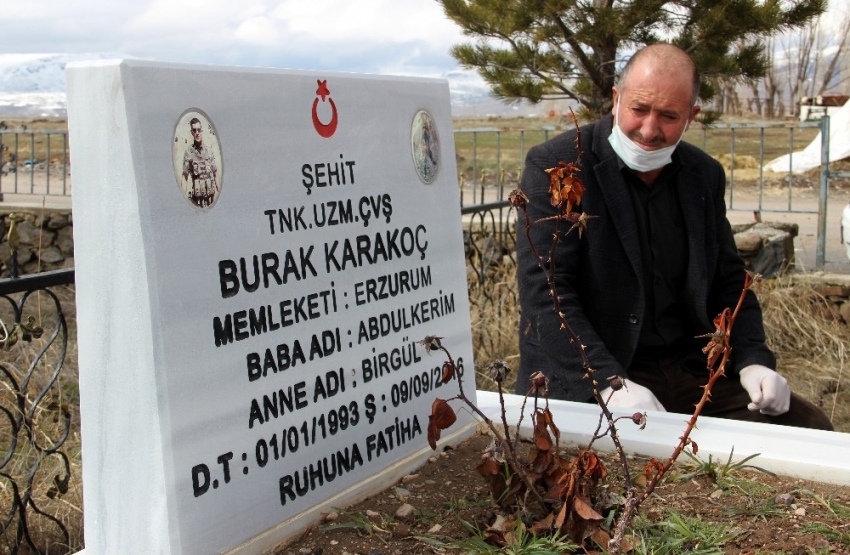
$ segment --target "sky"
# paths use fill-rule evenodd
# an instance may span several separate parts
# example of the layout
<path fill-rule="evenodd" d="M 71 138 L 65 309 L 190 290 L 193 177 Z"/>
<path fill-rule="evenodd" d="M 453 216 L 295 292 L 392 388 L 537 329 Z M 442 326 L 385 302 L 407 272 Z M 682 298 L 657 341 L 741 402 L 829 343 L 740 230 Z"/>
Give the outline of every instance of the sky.
<path fill-rule="evenodd" d="M 74 56 L 129 57 L 169 62 L 248 66 L 428 77 L 441 77 L 460 68 L 449 52 L 450 46 L 472 40 L 463 36 L 458 26 L 447 18 L 437 0 L 19 0 L 13 9 L 2 10 L 0 21 L 0 66 L 19 64 L 21 60 L 14 55 L 59 53 Z M 837 26 L 848 14 L 847 0 L 831 0 L 831 13 L 823 18 L 824 27 Z M 483 80 L 473 72 L 467 72 L 464 78 L 470 87 L 487 90 Z"/>
<path fill-rule="evenodd" d="M 0 34 L 0 54 L 58 53 L 76 54 L 101 53 L 162 61 L 224 65 L 235 65 L 432 77 L 438 77 L 458 67 L 448 51 L 453 44 L 464 41 L 460 28 L 449 20 L 437 0 L 24 0 L 11 9 L 4 9 Z"/>

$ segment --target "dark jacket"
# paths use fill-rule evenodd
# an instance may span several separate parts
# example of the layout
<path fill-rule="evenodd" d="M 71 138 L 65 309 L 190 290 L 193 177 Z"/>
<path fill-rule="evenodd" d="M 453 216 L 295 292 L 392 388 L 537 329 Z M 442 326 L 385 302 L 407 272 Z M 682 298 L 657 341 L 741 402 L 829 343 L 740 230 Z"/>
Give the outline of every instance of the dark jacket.
<path fill-rule="evenodd" d="M 554 255 L 557 291 L 566 321 L 587 348 L 588 361 L 602 390 L 607 384 L 606 378 L 617 374 L 625 376 L 637 348 L 645 305 L 642 262 L 635 211 L 615 154 L 608 141 L 614 120 L 609 114 L 600 121 L 580 128 L 582 154 L 578 176 L 586 188 L 578 211 L 594 216 L 580 240 L 576 230 L 563 237 Z M 681 142 L 676 151 L 682 165 L 675 181 L 687 232 L 689 257 L 685 285 L 687 333 L 693 336 L 715 331 L 712 321 L 725 307 L 735 308 L 746 276 L 726 217 L 724 169 L 718 162 L 694 146 Z M 516 391 L 523 394 L 528 390 L 530 374 L 540 370 L 550 378 L 550 397 L 584 402 L 592 399 L 591 383 L 585 378 L 580 355 L 565 331 L 561 330 L 546 280 L 526 237 L 526 218 L 520 210 L 517 233 L 518 280 L 522 313 L 520 323 L 520 366 Z M 560 161 L 571 163 L 577 159 L 576 133 L 573 129 L 529 150 L 520 187 L 528 197 L 528 219 L 533 222 L 556 213 L 549 196 L 550 177 L 544 170 L 556 166 Z M 749 292 L 732 331 L 733 362 L 725 370 L 734 379 L 741 368 L 756 363 L 775 369 L 775 357 L 765 345 L 761 311 L 754 293 Z M 548 222 L 533 226 L 531 238 L 541 255 L 548 256 L 556 224 Z M 569 222 L 562 222 L 562 230 L 569 229 Z"/>

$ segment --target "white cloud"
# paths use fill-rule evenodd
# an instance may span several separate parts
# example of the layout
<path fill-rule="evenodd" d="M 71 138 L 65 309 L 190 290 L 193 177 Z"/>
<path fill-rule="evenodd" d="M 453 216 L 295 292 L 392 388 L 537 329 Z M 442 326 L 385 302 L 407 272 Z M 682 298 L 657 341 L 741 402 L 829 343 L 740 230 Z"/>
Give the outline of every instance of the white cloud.
<path fill-rule="evenodd" d="M 283 43 L 286 32 L 285 28 L 275 19 L 263 14 L 248 19 L 242 22 L 235 30 L 233 34 L 233 38 L 236 42 L 251 45 L 275 47 L 279 46 Z"/>
<path fill-rule="evenodd" d="M 448 54 L 449 47 L 463 38 L 458 28 L 446 18 L 437 0 L 247 0 L 244 4 L 230 0 L 129 0 L 105 2 L 101 0 L 29 0 L 5 12 L 0 39 L 0 52 L 57 52 L 62 53 L 107 52 L 163 61 L 231 65 L 245 65 L 395 74 L 442 74 L 458 66 Z"/>
<path fill-rule="evenodd" d="M 436 0 L 359 0 L 355 2 L 343 0 L 322 0 L 316 1 L 284 0 L 273 11 L 273 15 L 281 21 L 286 21 L 293 32 L 313 37 L 318 40 L 349 41 L 366 41 L 384 44 L 398 42 L 421 41 L 434 45 L 450 43 L 461 38 L 461 34 L 457 26 L 446 18 Z"/>

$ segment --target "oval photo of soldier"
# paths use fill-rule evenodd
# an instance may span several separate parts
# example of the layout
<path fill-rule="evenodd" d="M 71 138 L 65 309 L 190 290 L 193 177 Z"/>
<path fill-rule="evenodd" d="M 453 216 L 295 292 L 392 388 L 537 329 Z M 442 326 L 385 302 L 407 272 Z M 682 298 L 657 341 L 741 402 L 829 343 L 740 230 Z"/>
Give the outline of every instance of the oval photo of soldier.
<path fill-rule="evenodd" d="M 414 165 L 418 175 L 425 184 L 432 184 L 436 178 L 438 172 L 440 159 L 440 145 L 435 122 L 430 113 L 424 110 L 419 110 L 414 117 L 411 132 L 411 146 Z"/>
<path fill-rule="evenodd" d="M 205 210 L 211 208 L 219 198 L 222 181 L 222 163 L 221 146 L 214 125 L 205 113 L 200 110 L 193 108 L 184 112 L 179 119 L 175 128 L 173 144 L 173 162 L 175 175 L 179 189 L 184 199 L 197 208 Z"/>

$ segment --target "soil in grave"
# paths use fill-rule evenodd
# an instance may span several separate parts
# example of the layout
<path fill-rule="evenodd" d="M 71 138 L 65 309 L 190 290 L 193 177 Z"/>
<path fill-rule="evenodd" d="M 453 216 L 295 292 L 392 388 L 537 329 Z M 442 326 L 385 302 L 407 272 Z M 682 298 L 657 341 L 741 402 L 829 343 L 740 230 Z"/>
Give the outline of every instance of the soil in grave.
<path fill-rule="evenodd" d="M 669 520 L 672 513 L 725 528 L 729 538 L 713 546 L 684 541 L 670 553 L 718 553 L 734 555 L 779 555 L 850 554 L 850 488 L 775 476 L 751 469 L 734 470 L 718 484 L 707 475 L 689 477 L 696 469 L 696 464 L 683 455 L 654 496 L 642 505 L 637 526 L 651 535 L 658 533 L 658 522 Z M 483 530 L 492 524 L 499 512 L 482 477 L 474 470 L 490 440 L 488 436 L 476 436 L 453 448 L 436 455 L 423 467 L 394 486 L 356 505 L 335 511 L 296 540 L 279 546 L 270 552 L 274 555 L 391 555 L 473 552 L 449 546 L 453 541 L 473 535 L 464 522 Z M 604 459 L 610 475 L 602 487 L 614 492 L 621 483 L 614 457 L 605 454 Z M 648 459 L 637 456 L 631 457 L 632 475 L 639 475 Z M 415 509 L 409 519 L 396 518 L 396 512 L 405 502 Z M 605 553 L 598 546 L 586 545 L 579 553 Z M 652 552 L 650 540 L 633 553 Z M 722 467 L 726 461 L 715 461 L 715 467 Z M 758 466 L 757 456 L 748 463 Z"/>

